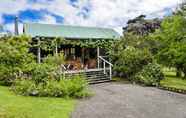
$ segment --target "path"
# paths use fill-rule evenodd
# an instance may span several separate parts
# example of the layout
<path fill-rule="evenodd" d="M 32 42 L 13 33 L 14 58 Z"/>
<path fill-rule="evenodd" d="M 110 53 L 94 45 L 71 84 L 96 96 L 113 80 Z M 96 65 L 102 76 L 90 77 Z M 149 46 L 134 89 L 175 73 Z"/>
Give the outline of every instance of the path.
<path fill-rule="evenodd" d="M 186 118 L 186 95 L 179 94 L 162 90 L 156 89 L 158 88 L 148 87 L 143 87 L 135 85 L 128 84 L 110 83 L 102 83 L 104 84 L 92 85 L 91 88 L 95 93 L 95 95 L 89 99 L 79 101 L 75 111 L 72 114 L 72 118 Z"/>

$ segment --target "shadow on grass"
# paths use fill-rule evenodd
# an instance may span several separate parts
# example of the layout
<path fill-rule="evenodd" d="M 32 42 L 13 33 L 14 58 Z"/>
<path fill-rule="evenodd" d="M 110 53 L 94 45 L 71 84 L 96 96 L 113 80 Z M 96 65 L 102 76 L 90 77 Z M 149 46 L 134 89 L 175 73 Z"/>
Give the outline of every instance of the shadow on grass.
<path fill-rule="evenodd" d="M 160 85 L 163 87 L 175 88 L 176 89 L 186 90 L 186 80 L 182 79 L 184 78 L 178 77 L 176 76 L 176 72 L 174 72 L 170 71 L 172 72 L 167 71 L 169 72 L 164 72 L 165 76 L 165 79 L 163 80 L 161 80 Z"/>

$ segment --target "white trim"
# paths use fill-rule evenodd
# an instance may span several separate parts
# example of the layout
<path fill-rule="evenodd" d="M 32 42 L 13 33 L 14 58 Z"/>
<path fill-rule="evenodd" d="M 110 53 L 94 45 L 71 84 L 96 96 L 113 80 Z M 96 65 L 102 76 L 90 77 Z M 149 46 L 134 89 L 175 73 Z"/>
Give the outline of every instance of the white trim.
<path fill-rule="evenodd" d="M 103 69 L 104 68 L 97 69 L 99 68 L 95 69 L 90 69 L 78 70 L 66 71 L 65 72 L 66 74 L 71 73 L 69 74 L 74 73 L 80 73 L 87 72 L 98 71 L 102 71 Z M 108 69 L 109 69 L 109 68 L 108 67 Z"/>

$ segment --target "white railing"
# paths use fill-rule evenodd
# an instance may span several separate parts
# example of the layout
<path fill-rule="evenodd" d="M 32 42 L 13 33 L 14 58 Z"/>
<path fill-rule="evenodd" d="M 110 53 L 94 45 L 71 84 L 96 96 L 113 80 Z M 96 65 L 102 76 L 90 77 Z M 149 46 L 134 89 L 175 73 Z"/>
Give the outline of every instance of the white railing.
<path fill-rule="evenodd" d="M 109 66 L 109 76 L 111 81 L 112 77 L 112 68 L 113 64 L 108 61 L 101 56 L 98 56 L 98 70 L 100 68 L 99 64 L 100 66 L 100 62 L 103 62 L 103 69 L 105 75 L 106 73 L 106 64 L 110 65 Z"/>
<path fill-rule="evenodd" d="M 62 72 L 64 79 L 65 77 L 65 75 L 68 74 L 72 74 L 74 73 L 69 70 L 70 64 L 67 65 L 67 67 L 63 64 L 61 64 L 60 69 L 61 74 Z"/>
<path fill-rule="evenodd" d="M 63 76 L 65 80 L 65 75 L 67 71 L 68 73 L 68 69 L 66 68 L 69 68 L 64 66 L 66 65 L 62 64 L 61 65 L 60 70 L 61 68 L 60 72 L 64 75 Z"/>

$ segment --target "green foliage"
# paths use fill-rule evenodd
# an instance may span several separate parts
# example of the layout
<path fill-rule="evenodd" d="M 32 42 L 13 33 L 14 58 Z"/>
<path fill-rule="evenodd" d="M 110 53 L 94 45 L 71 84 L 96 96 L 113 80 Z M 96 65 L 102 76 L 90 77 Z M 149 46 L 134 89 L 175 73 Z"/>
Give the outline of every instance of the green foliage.
<path fill-rule="evenodd" d="M 67 97 L 78 98 L 87 97 L 89 94 L 88 89 L 88 85 L 85 79 L 79 76 L 75 76 L 70 79 L 61 79 L 57 81 L 58 80 L 53 80 L 53 79 L 45 81 L 43 84 L 43 82 L 37 83 L 37 81 L 30 79 L 20 79 L 16 80 L 13 86 L 12 85 L 12 90 L 16 93 L 21 95 L 30 96 L 34 96 L 47 97 L 45 96 L 52 97 Z"/>
<path fill-rule="evenodd" d="M 58 54 L 60 55 L 50 56 L 49 56 L 45 58 L 43 63 L 33 65 L 32 69 L 29 71 L 30 75 L 29 77 L 22 77 L 17 79 L 12 87 L 12 90 L 16 93 L 22 95 L 30 96 L 53 97 L 71 97 L 78 98 L 85 97 L 89 95 L 89 93 L 87 89 L 88 84 L 87 83 L 83 76 L 77 76 L 71 77 L 67 79 L 63 79 L 63 75 L 60 69 L 60 65 L 64 63 L 64 58 L 63 54 Z"/>
<path fill-rule="evenodd" d="M 34 80 L 36 84 L 38 84 L 42 82 L 42 83 L 46 83 L 47 81 L 52 79 L 55 80 L 59 79 L 60 74 L 58 72 L 56 67 L 49 64 L 43 63 L 41 64 L 39 64 L 35 65 L 30 73 L 32 75 L 30 75 L 32 80 Z"/>
<path fill-rule="evenodd" d="M 173 88 L 177 89 L 186 90 L 186 80 L 182 79 L 178 77 L 176 77 L 176 71 L 167 71 L 163 72 L 165 73 L 165 79 L 160 82 L 160 86 L 165 87 Z"/>
<path fill-rule="evenodd" d="M 50 55 L 45 58 L 43 62 L 49 64 L 49 65 L 60 66 L 62 64 L 64 64 L 64 60 L 65 61 L 63 53 L 58 53 L 60 54 L 54 55 L 55 56 Z"/>
<path fill-rule="evenodd" d="M 126 77 L 129 78 L 131 78 L 133 76 L 143 68 L 143 66 L 147 65 L 153 61 L 153 59 L 149 51 L 147 50 L 139 50 L 133 47 L 127 47 L 127 48 L 121 51 L 118 55 L 118 60 L 115 61 L 114 68 L 115 70 L 120 72 L 124 72 Z"/>
<path fill-rule="evenodd" d="M 121 38 L 122 39 L 115 41 L 117 42 L 114 42 L 110 50 L 109 51 L 109 55 L 112 59 L 114 63 L 115 60 L 117 60 L 121 57 L 120 56 L 121 51 L 122 51 L 128 47 L 128 46 L 136 48 L 141 46 L 138 45 L 140 45 L 144 38 L 142 38 L 142 36 L 135 35 L 131 33 L 127 33 L 126 35 L 125 33 L 125 36 Z"/>
<path fill-rule="evenodd" d="M 21 36 L 17 37 L 11 37 L 1 38 L 0 41 L 0 80 L 5 82 L 8 83 L 12 81 L 14 79 L 20 74 L 28 69 L 29 66 L 30 68 L 30 64 L 34 62 L 34 57 L 30 52 L 29 54 L 29 50 L 30 44 L 29 46 L 30 40 L 30 38 L 25 36 Z"/>
<path fill-rule="evenodd" d="M 120 58 L 120 53 L 128 47 L 132 47 L 136 49 L 137 50 L 141 50 L 141 51 L 145 50 L 149 50 L 149 54 L 150 53 L 153 55 L 157 54 L 158 51 L 161 46 L 159 42 L 160 41 L 155 40 L 149 36 L 133 35 L 135 34 L 130 33 L 126 33 L 124 37 L 119 40 L 114 42 L 113 46 L 112 44 L 110 51 L 109 49 L 109 56 L 112 58 L 113 62 L 114 62 Z"/>
<path fill-rule="evenodd" d="M 166 18 L 165 18 L 161 25 L 161 30 L 160 30 L 153 34 L 153 38 L 160 41 L 162 46 L 161 47 L 156 57 L 159 63 L 169 67 L 174 67 L 178 70 L 184 73 L 186 78 L 186 52 L 185 54 L 186 48 L 186 20 L 183 16 L 179 15 L 174 15 Z"/>
<path fill-rule="evenodd" d="M 113 46 L 113 50 L 110 50 L 109 53 L 112 58 L 114 65 L 114 70 L 120 73 L 123 73 L 125 77 L 126 78 L 132 81 L 135 81 L 142 84 L 147 85 L 158 85 L 160 80 L 163 79 L 163 74 L 160 68 L 157 64 L 154 64 L 155 60 L 154 59 L 154 55 L 158 53 L 158 51 L 161 46 L 161 45 L 158 40 L 151 39 L 152 35 L 135 35 L 132 33 L 125 33 L 125 36 L 120 40 L 116 42 Z"/>
<path fill-rule="evenodd" d="M 49 56 L 45 58 L 43 63 L 39 64 L 38 64 L 34 61 L 34 57 L 30 52 L 29 54 L 30 42 L 30 37 L 21 36 L 19 37 L 14 37 L 2 38 L 0 41 L 0 80 L 6 83 L 13 83 L 12 88 L 14 92 L 23 95 L 43 96 L 60 97 L 84 97 L 88 95 L 87 87 L 87 83 L 84 79 L 77 76 L 67 79 L 63 79 L 63 74 L 61 68 L 61 64 L 65 63 L 64 62 L 64 58 L 63 54 L 53 55 L 55 56 Z M 60 42 L 55 42 L 58 43 Z"/>
<path fill-rule="evenodd" d="M 62 53 L 60 53 L 60 54 L 52 56 L 50 55 L 45 58 L 44 59 L 43 63 L 34 65 L 32 68 L 32 70 L 30 72 L 31 77 L 36 83 L 37 84 L 43 82 L 41 83 L 45 83 L 49 80 L 57 80 L 61 79 L 63 74 L 62 75 L 61 64 L 65 63 L 64 62 L 64 57 Z"/>
<path fill-rule="evenodd" d="M 110 49 L 112 44 L 113 44 L 114 40 L 105 40 L 107 39 L 101 40 L 90 40 L 92 39 L 86 40 L 67 40 L 63 38 L 57 38 L 53 40 L 46 40 L 42 41 L 42 39 L 40 45 L 37 44 L 33 46 L 39 47 L 38 46 L 42 48 L 44 50 L 51 51 L 55 49 L 57 44 L 58 46 L 62 45 L 68 45 L 77 46 L 90 48 L 94 48 L 98 47 L 106 49 Z"/>
<path fill-rule="evenodd" d="M 186 16 L 186 1 L 184 0 L 181 2 L 181 5 L 180 3 L 174 13 L 176 15 Z"/>
<path fill-rule="evenodd" d="M 144 66 L 144 68 L 139 72 L 135 75 L 134 80 L 134 81 L 138 82 L 147 86 L 158 86 L 160 82 L 160 80 L 163 80 L 164 79 L 164 75 L 162 71 L 160 66 L 158 64 L 152 63 L 147 64 L 149 65 Z"/>

